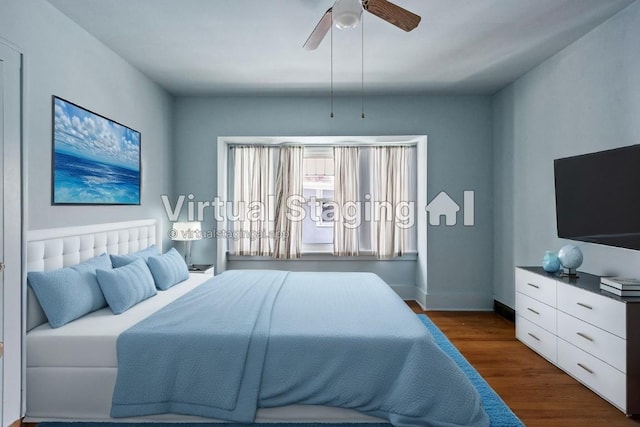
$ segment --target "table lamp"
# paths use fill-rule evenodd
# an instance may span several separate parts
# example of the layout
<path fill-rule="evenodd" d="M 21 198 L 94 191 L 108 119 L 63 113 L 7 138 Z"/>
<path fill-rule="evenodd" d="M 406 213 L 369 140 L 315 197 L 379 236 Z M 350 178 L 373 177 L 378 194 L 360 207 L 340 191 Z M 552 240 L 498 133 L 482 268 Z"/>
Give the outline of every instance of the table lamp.
<path fill-rule="evenodd" d="M 185 241 L 185 252 L 184 256 L 186 264 L 191 268 L 193 265 L 191 258 L 191 245 L 192 241 L 202 239 L 201 223 L 196 221 L 190 222 L 177 222 L 173 223 L 173 228 L 170 236 L 173 241 Z"/>

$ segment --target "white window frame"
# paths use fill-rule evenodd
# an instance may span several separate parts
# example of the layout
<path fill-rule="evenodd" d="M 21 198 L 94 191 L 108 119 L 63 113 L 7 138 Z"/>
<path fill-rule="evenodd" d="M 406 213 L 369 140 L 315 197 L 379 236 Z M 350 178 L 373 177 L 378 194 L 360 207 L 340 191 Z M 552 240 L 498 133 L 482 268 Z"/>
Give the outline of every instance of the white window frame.
<path fill-rule="evenodd" d="M 217 193 L 219 198 L 224 201 L 229 200 L 228 181 L 228 158 L 229 146 L 257 144 L 266 145 L 298 144 L 303 145 L 324 145 L 328 146 L 347 145 L 351 146 L 356 145 L 368 146 L 381 145 L 416 145 L 417 160 L 416 169 L 416 177 L 417 181 L 416 192 L 417 262 L 416 281 L 419 288 L 425 290 L 427 282 L 427 214 L 425 208 L 427 204 L 427 135 L 396 135 L 392 136 L 305 136 L 259 136 L 255 137 L 237 136 L 221 136 L 217 138 Z M 227 261 L 228 243 L 226 239 L 217 239 L 216 271 L 222 272 L 226 270 Z M 228 229 L 228 223 L 218 223 L 216 229 Z"/>
<path fill-rule="evenodd" d="M 325 220 L 324 215 L 324 203 L 333 201 L 333 200 L 326 198 L 322 197 L 322 195 L 318 196 L 317 194 L 316 199 L 316 201 L 320 202 L 323 205 L 321 209 L 322 210 L 322 214 L 320 216 L 320 222 L 316 225 L 319 227 L 333 227 L 334 220 Z"/>

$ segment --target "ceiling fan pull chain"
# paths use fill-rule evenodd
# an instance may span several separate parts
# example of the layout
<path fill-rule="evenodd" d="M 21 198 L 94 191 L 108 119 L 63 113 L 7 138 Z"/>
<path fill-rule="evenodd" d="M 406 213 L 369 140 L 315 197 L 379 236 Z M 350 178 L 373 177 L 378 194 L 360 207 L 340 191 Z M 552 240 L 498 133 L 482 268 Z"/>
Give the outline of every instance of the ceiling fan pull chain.
<path fill-rule="evenodd" d="M 361 118 L 363 119 L 365 118 L 364 107 L 364 16 L 362 16 L 361 21 Z"/>
<path fill-rule="evenodd" d="M 330 118 L 334 118 L 333 103 L 333 15 L 331 15 L 330 46 L 330 108 L 331 106 Z"/>

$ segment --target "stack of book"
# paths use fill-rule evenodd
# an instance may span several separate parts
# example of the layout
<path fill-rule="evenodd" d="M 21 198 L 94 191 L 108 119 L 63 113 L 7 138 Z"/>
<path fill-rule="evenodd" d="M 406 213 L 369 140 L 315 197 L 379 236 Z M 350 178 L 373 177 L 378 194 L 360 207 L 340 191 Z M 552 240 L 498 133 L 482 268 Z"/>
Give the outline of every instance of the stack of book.
<path fill-rule="evenodd" d="M 600 285 L 600 289 L 614 294 L 620 296 L 625 297 L 640 296 L 640 280 L 634 278 L 612 277 L 601 277 Z"/>

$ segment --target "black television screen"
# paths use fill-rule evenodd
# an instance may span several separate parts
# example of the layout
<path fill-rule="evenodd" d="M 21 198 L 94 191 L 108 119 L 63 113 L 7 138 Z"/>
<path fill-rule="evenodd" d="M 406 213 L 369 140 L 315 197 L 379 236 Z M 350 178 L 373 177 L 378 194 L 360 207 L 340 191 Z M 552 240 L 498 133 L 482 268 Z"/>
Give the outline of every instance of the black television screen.
<path fill-rule="evenodd" d="M 640 250 L 640 144 L 605 151 L 554 160 L 557 229 L 558 237 L 613 246 Z"/>

